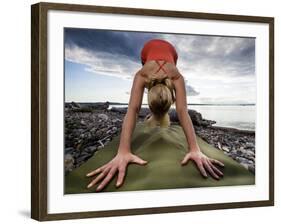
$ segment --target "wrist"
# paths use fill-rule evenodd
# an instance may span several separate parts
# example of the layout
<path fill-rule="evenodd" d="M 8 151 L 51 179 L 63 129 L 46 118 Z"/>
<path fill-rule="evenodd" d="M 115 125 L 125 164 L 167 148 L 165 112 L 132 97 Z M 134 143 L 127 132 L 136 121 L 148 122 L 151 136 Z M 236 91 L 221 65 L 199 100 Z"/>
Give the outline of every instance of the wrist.
<path fill-rule="evenodd" d="M 128 148 L 119 148 L 118 150 L 118 154 L 123 155 L 123 154 L 127 154 L 131 153 L 131 150 Z"/>
<path fill-rule="evenodd" d="M 199 146 L 198 145 L 190 147 L 190 152 L 200 152 L 201 151 Z"/>

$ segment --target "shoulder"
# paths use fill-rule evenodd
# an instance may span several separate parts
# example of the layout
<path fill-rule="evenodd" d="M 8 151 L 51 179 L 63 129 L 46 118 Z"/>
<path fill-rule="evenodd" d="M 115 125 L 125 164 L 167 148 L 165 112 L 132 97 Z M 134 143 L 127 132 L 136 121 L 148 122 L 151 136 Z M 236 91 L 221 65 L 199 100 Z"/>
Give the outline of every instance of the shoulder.
<path fill-rule="evenodd" d="M 172 81 L 175 81 L 183 79 L 183 77 L 180 73 L 176 73 L 174 74 L 173 74 L 172 78 L 171 76 Z"/>
<path fill-rule="evenodd" d="M 145 85 L 146 78 L 144 73 L 143 72 L 141 68 L 140 70 L 139 70 L 136 72 L 134 77 L 133 80 L 134 85 L 137 86 L 144 87 Z"/>
<path fill-rule="evenodd" d="M 168 67 L 168 74 L 169 78 L 173 81 L 175 81 L 181 78 L 182 76 L 175 64 L 170 63 Z"/>

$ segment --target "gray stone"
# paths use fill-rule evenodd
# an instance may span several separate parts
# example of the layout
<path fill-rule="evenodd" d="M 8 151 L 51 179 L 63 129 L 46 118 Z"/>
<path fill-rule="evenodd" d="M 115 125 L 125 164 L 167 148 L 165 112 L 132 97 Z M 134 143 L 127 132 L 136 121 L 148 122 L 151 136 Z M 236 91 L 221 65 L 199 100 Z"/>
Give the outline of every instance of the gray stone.
<path fill-rule="evenodd" d="M 85 151 L 88 151 L 86 152 L 92 153 L 96 151 L 97 149 L 97 147 L 95 146 L 90 146 L 86 148 L 85 147 Z"/>
<path fill-rule="evenodd" d="M 74 159 L 72 155 L 70 154 L 66 154 L 64 158 L 64 163 L 65 171 L 67 172 L 72 171 L 74 164 Z"/>
<path fill-rule="evenodd" d="M 65 148 L 65 154 L 70 154 L 76 150 L 72 147 L 67 147 L 69 148 Z"/>
<path fill-rule="evenodd" d="M 222 150 L 226 152 L 229 152 L 230 151 L 228 147 L 224 146 L 222 146 Z"/>
<path fill-rule="evenodd" d="M 101 120 L 105 121 L 109 119 L 108 115 L 104 114 L 98 114 L 98 118 L 103 119 Z"/>
<path fill-rule="evenodd" d="M 254 148 L 255 147 L 254 143 L 250 142 L 246 142 L 246 147 L 244 148 Z"/>
<path fill-rule="evenodd" d="M 122 120 L 117 118 L 113 119 L 112 118 L 112 123 L 115 123 L 122 122 Z"/>

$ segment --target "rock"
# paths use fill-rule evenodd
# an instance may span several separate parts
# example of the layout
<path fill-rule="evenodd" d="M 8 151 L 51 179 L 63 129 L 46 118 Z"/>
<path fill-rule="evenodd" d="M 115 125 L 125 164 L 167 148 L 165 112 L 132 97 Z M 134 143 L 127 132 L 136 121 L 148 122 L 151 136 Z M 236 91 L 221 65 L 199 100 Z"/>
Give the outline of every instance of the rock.
<path fill-rule="evenodd" d="M 250 142 L 246 142 L 246 147 L 244 148 L 254 148 L 255 147 L 254 143 Z"/>
<path fill-rule="evenodd" d="M 80 104 L 79 104 L 75 102 L 71 102 L 70 104 L 72 108 L 81 108 Z"/>
<path fill-rule="evenodd" d="M 216 123 L 215 121 L 203 119 L 201 114 L 194 110 L 188 109 L 188 113 L 191 119 L 193 124 L 196 125 L 206 127 L 211 126 L 211 125 Z"/>
<path fill-rule="evenodd" d="M 222 146 L 222 150 L 226 152 L 229 152 L 230 151 L 228 147 L 224 146 Z"/>
<path fill-rule="evenodd" d="M 72 147 L 67 147 L 69 148 L 65 148 L 65 154 L 70 154 L 74 152 L 76 150 Z"/>
<path fill-rule="evenodd" d="M 110 118 L 105 114 L 98 114 L 98 118 L 102 119 L 102 120 L 106 121 Z"/>
<path fill-rule="evenodd" d="M 85 147 L 85 151 L 86 151 L 90 153 L 94 153 L 97 149 L 97 147 L 95 146 L 90 146 L 86 148 Z"/>
<path fill-rule="evenodd" d="M 109 102 L 107 101 L 108 102 L 88 103 L 79 104 L 74 102 L 70 103 L 71 104 L 66 103 L 66 108 L 70 109 L 75 112 L 92 112 L 96 110 L 107 110 L 109 106 Z"/>
<path fill-rule="evenodd" d="M 108 109 L 109 105 L 109 102 L 107 101 L 104 103 L 100 102 L 102 103 L 93 103 L 90 105 L 88 106 L 94 110 L 104 110 Z"/>
<path fill-rule="evenodd" d="M 255 157 L 251 156 L 252 157 L 248 157 L 249 161 L 253 161 L 251 162 L 255 163 Z"/>
<path fill-rule="evenodd" d="M 173 122 L 179 122 L 178 116 L 177 115 L 176 110 L 172 109 L 174 110 L 170 110 L 168 114 L 169 114 L 170 118 L 170 121 Z"/>
<path fill-rule="evenodd" d="M 83 162 L 85 162 L 92 156 L 89 154 L 84 154 L 82 155 L 76 159 L 76 164 L 79 164 Z"/>
<path fill-rule="evenodd" d="M 74 167 L 74 159 L 71 154 L 66 154 L 64 158 L 64 163 L 65 171 L 67 172 L 72 171 L 72 170 Z"/>
<path fill-rule="evenodd" d="M 81 120 L 80 123 L 82 125 L 86 125 L 86 122 L 83 120 Z"/>
<path fill-rule="evenodd" d="M 148 108 L 141 108 L 138 115 L 140 118 L 145 118 L 149 113 L 150 115 L 150 109 Z"/>
<path fill-rule="evenodd" d="M 110 111 L 115 112 L 121 113 L 122 114 L 126 114 L 127 110 L 127 108 L 125 108 L 121 107 L 123 108 L 113 107 L 110 109 Z"/>
<path fill-rule="evenodd" d="M 116 123 L 121 122 L 123 121 L 120 119 L 116 118 L 112 120 L 112 123 Z"/>

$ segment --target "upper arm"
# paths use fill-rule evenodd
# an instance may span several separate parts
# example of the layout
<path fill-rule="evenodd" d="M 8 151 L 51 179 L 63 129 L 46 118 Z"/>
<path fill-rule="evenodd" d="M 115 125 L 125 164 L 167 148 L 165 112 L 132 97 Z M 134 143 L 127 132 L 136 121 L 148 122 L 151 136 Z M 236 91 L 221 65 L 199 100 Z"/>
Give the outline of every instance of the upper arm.
<path fill-rule="evenodd" d="M 131 89 L 130 98 L 128 106 L 128 109 L 132 109 L 136 111 L 136 112 L 140 112 L 139 111 L 141 107 L 143 95 L 145 84 L 144 78 L 143 78 L 139 72 L 138 71 L 134 77 L 133 83 Z"/>
<path fill-rule="evenodd" d="M 177 111 L 182 110 L 187 110 L 186 90 L 185 85 L 184 79 L 181 74 L 173 83 L 174 83 L 175 90 L 176 96 L 176 109 Z"/>

